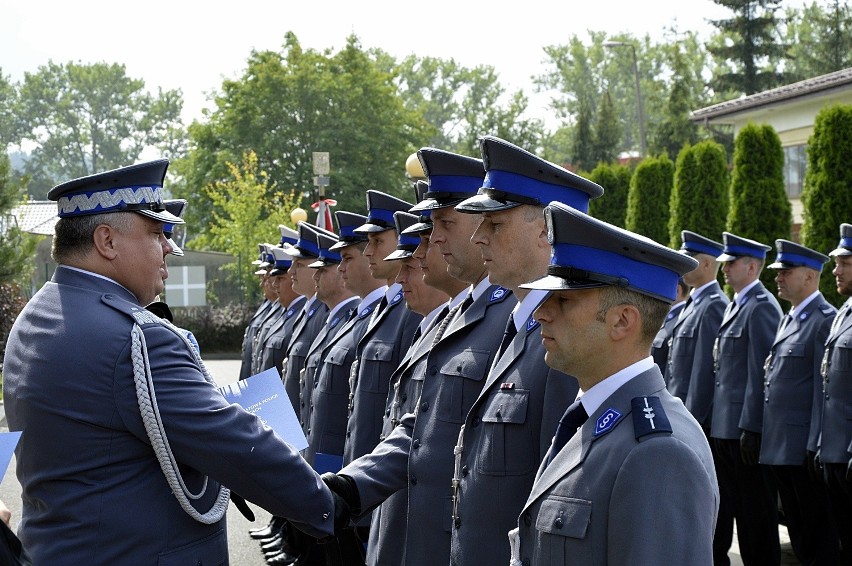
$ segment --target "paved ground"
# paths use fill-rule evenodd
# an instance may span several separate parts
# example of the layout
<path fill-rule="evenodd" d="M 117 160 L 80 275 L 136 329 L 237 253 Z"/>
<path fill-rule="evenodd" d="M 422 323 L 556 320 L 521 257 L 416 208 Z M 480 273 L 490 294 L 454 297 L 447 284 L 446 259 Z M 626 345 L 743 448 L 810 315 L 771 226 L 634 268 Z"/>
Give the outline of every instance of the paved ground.
<path fill-rule="evenodd" d="M 257 542 L 248 537 L 248 529 L 266 525 L 270 517 L 269 513 L 252 504 L 256 517 L 255 523 L 249 523 L 233 505 L 228 513 L 228 532 L 231 563 L 237 566 L 263 566 L 265 563 Z M 15 463 L 14 457 L 0 485 L 0 497 L 13 512 L 13 525 L 19 519 L 21 513 L 20 486 L 14 474 Z M 221 385 L 232 383 L 237 380 L 240 364 L 239 360 L 227 359 L 216 359 L 205 362 L 215 381 Z M 782 526 L 779 530 L 782 543 L 782 566 L 799 564 L 792 553 L 786 528 Z M 732 566 L 742 566 L 735 535 L 733 548 L 729 554 Z M 4 416 L 0 415 L 0 430 L 7 430 Z"/>

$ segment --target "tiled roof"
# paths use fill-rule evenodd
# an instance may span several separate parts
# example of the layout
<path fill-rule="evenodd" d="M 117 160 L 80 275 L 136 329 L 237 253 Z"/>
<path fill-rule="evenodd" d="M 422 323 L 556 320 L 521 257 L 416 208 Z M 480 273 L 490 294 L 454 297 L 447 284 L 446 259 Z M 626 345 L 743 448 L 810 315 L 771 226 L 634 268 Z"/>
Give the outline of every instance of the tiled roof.
<path fill-rule="evenodd" d="M 53 236 L 54 232 L 54 228 L 55 224 L 58 219 L 57 212 L 58 211 L 56 202 L 52 201 L 29 201 L 11 210 L 11 214 L 16 220 L 18 226 L 22 231 L 34 234 Z"/>
<path fill-rule="evenodd" d="M 713 105 L 691 112 L 690 119 L 695 122 L 700 122 L 729 115 L 738 112 L 782 101 L 802 97 L 845 86 L 852 85 L 852 67 L 827 74 L 751 95 Z"/>

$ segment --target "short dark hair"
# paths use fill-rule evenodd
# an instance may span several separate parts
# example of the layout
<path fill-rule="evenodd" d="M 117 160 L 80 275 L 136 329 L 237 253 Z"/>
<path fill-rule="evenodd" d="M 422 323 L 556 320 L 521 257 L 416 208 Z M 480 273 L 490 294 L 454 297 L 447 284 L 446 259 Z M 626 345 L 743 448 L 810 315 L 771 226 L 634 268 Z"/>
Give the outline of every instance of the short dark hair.
<path fill-rule="evenodd" d="M 612 285 L 602 288 L 599 298 L 599 309 L 596 318 L 603 323 L 606 312 L 615 305 L 634 305 L 639 311 L 642 323 L 641 330 L 641 338 L 650 344 L 656 336 L 671 306 L 671 302 L 666 302 L 638 292 L 621 287 Z"/>

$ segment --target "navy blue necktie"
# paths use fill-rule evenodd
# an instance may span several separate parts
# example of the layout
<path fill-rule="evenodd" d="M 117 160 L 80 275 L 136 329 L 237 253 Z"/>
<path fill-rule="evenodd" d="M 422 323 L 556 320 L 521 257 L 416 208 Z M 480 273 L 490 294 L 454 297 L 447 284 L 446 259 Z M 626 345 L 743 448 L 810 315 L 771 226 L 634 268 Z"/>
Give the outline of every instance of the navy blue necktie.
<path fill-rule="evenodd" d="M 568 408 L 558 424 L 551 448 L 546 458 L 545 467 L 551 462 L 560 451 L 576 433 L 578 429 L 588 418 L 588 415 L 581 402 L 577 400 Z"/>
<path fill-rule="evenodd" d="M 510 315 L 501 343 L 499 347 L 497 355 L 495 356 L 495 360 L 499 358 L 509 345 L 517 334 L 517 329 L 515 325 L 513 316 Z"/>

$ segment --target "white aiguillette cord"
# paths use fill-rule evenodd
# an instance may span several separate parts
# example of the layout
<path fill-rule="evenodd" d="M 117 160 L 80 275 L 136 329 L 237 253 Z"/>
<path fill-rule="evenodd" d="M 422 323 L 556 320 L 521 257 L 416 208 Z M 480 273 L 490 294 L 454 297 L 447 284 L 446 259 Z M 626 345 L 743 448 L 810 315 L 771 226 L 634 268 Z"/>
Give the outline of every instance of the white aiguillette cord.
<path fill-rule="evenodd" d="M 183 510 L 195 520 L 205 524 L 212 524 L 222 520 L 229 504 L 230 491 L 220 484 L 219 493 L 214 503 L 206 513 L 202 514 L 193 507 L 190 501 L 200 499 L 206 492 L 208 478 L 205 476 L 203 486 L 198 494 L 193 494 L 186 486 L 169 445 L 157 404 L 144 333 L 138 324 L 134 324 L 131 334 L 132 338 L 131 353 L 135 386 L 142 420 L 152 447 L 168 484 Z M 164 326 L 168 328 L 182 339 L 200 367 L 205 378 L 211 385 L 215 383 L 201 360 L 200 356 L 188 340 L 174 325 L 164 320 L 157 320 Z"/>

